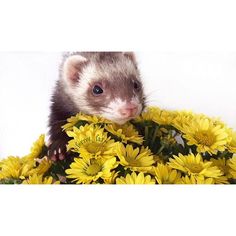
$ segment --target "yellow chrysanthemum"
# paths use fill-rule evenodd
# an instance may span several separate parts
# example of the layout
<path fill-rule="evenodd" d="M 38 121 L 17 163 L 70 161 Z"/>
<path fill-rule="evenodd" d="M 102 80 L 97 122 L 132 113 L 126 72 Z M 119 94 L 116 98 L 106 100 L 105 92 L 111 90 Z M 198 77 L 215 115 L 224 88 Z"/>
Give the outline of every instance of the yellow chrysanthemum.
<path fill-rule="evenodd" d="M 153 167 L 151 167 L 154 162 L 153 156 L 148 148 L 141 147 L 141 149 L 137 147 L 137 148 L 134 149 L 132 145 L 126 145 L 126 148 L 122 143 L 118 143 L 117 146 L 117 155 L 120 161 L 119 163 L 126 168 L 129 168 L 133 170 L 134 171 L 143 171 L 145 172 L 151 169 Z"/>
<path fill-rule="evenodd" d="M 68 131 L 73 129 L 73 125 L 74 126 L 80 121 L 84 121 L 90 124 L 108 124 L 112 123 L 112 122 L 102 117 L 93 115 L 87 115 L 80 113 L 79 113 L 75 116 L 73 116 L 67 119 L 67 123 L 63 126 L 62 125 L 63 130 L 64 130 Z"/>
<path fill-rule="evenodd" d="M 133 121 L 137 122 L 150 121 L 154 121 L 154 122 L 159 124 L 160 125 L 170 125 L 171 123 L 171 122 L 175 116 L 175 112 L 173 111 L 162 110 L 156 107 L 148 107 L 145 112 L 144 112 L 138 117 Z"/>
<path fill-rule="evenodd" d="M 100 128 L 99 126 L 90 125 L 86 124 L 85 126 L 81 126 L 79 129 L 75 127 L 74 126 L 73 131 L 67 131 L 67 133 L 69 137 L 73 137 L 74 138 L 68 142 L 67 149 L 71 151 L 80 153 L 81 158 L 82 157 L 99 158 L 103 158 L 108 159 L 115 155 L 114 148 L 115 150 L 115 141 L 111 139 L 108 135 L 104 130 L 104 128 Z"/>
<path fill-rule="evenodd" d="M 142 112 L 140 116 L 137 117 L 133 120 L 136 122 L 151 121 L 152 121 L 153 118 L 155 114 L 155 108 L 153 107 L 147 107 L 144 112 Z"/>
<path fill-rule="evenodd" d="M 158 124 L 161 125 L 171 125 L 172 123 L 172 121 L 175 117 L 175 112 L 173 111 L 162 110 L 158 108 L 153 108 L 153 112 L 154 114 L 152 120 L 153 121 Z"/>
<path fill-rule="evenodd" d="M 223 175 L 217 178 L 215 178 L 213 179 L 215 184 L 229 184 L 228 178 L 225 176 Z"/>
<path fill-rule="evenodd" d="M 192 121 L 189 125 L 185 125 L 184 128 L 183 133 L 184 133 L 183 137 L 187 140 L 188 145 L 196 145 L 198 153 L 202 153 L 207 152 L 210 154 L 215 154 L 219 151 L 222 151 L 221 152 L 225 150 L 228 139 L 228 135 L 225 128 L 223 128 L 219 125 L 215 126 L 213 122 L 209 119 L 205 118 L 197 118 Z"/>
<path fill-rule="evenodd" d="M 82 183 L 84 184 L 88 184 L 96 181 L 100 178 L 104 180 L 104 179 L 108 179 L 112 176 L 111 170 L 115 168 L 117 166 L 115 157 L 104 161 L 105 160 L 99 159 L 93 159 L 85 157 L 83 158 L 75 158 L 73 163 L 70 165 L 70 169 L 65 170 L 67 175 L 68 174 L 67 178 L 72 178 L 78 184 Z"/>
<path fill-rule="evenodd" d="M 43 134 L 39 136 L 39 137 L 33 144 L 30 151 L 31 151 L 32 154 L 36 157 L 37 157 L 41 154 L 42 150 L 45 145 L 45 135 Z"/>
<path fill-rule="evenodd" d="M 45 158 L 39 160 L 39 158 L 35 164 L 35 167 L 31 170 L 29 171 L 29 175 L 38 174 L 38 175 L 42 175 L 48 171 L 52 164 L 52 163 L 49 159 L 45 157 Z"/>
<path fill-rule="evenodd" d="M 45 136 L 41 135 L 36 142 L 35 141 L 31 148 L 31 153 L 27 155 L 22 158 L 16 157 L 11 156 L 6 159 L 2 160 L 0 166 L 0 178 L 3 179 L 7 178 L 22 179 L 34 173 L 43 174 L 49 169 L 51 165 L 51 161 L 50 161 L 45 158 L 41 159 L 39 158 L 42 153 L 43 149 L 45 146 L 45 140 L 44 142 Z"/>
<path fill-rule="evenodd" d="M 33 161 L 38 158 L 40 158 L 40 156 L 42 153 L 43 149 L 45 146 L 45 135 L 41 134 L 43 135 L 40 135 L 39 137 L 33 144 L 30 151 L 30 154 L 27 155 L 22 158 L 22 160 L 25 160 L 26 162 Z"/>
<path fill-rule="evenodd" d="M 155 178 L 158 184 L 176 184 L 179 180 L 180 182 L 181 174 L 181 173 L 176 170 L 174 170 L 170 167 L 167 165 L 162 164 L 158 164 L 157 167 L 154 167 Z"/>
<path fill-rule="evenodd" d="M 143 138 L 134 127 L 132 124 L 129 124 L 127 123 L 123 125 L 113 124 L 109 124 L 105 126 L 105 128 L 107 131 L 121 139 L 121 140 L 123 143 L 127 143 L 128 141 L 133 142 L 138 144 L 142 144 L 143 142 Z"/>
<path fill-rule="evenodd" d="M 203 162 L 202 157 L 199 153 L 195 156 L 194 154 L 185 155 L 179 154 L 179 156 L 177 156 L 173 155 L 174 159 L 171 158 L 168 163 L 171 168 L 176 169 L 188 174 L 188 175 L 199 176 L 203 175 L 202 176 L 214 178 L 219 178 L 223 174 L 218 167 L 214 166 L 212 166 L 212 162 L 207 161 Z"/>
<path fill-rule="evenodd" d="M 229 171 L 232 176 L 232 178 L 236 179 L 236 155 L 234 155 L 230 160 L 229 158 L 228 164 L 230 168 Z"/>
<path fill-rule="evenodd" d="M 186 176 L 182 177 L 180 181 L 179 180 L 179 184 L 214 184 L 214 179 L 212 178 L 206 178 L 203 176 L 194 176 L 190 175 L 192 176 Z"/>
<path fill-rule="evenodd" d="M 117 178 L 116 180 L 116 184 L 155 184 L 155 180 L 151 178 L 151 176 L 150 175 L 144 176 L 144 174 L 142 172 L 137 175 L 135 172 L 133 172 L 130 174 L 132 175 L 128 174 L 124 177 Z"/>
<path fill-rule="evenodd" d="M 179 130 L 182 130 L 184 126 L 189 124 L 193 119 L 195 115 L 192 111 L 187 111 L 183 110 L 185 111 L 176 111 L 174 119 L 172 121 L 172 126 L 173 126 Z"/>
<path fill-rule="evenodd" d="M 104 178 L 104 183 L 107 184 L 115 184 L 116 180 L 117 176 L 118 178 L 119 172 L 118 170 L 118 172 L 114 171 L 112 171 L 111 174 L 112 175 L 108 178 Z"/>
<path fill-rule="evenodd" d="M 227 145 L 226 146 L 229 152 L 234 153 L 236 153 L 236 132 L 235 132 L 231 129 L 229 129 L 227 130 L 229 135 L 230 139 Z"/>
<path fill-rule="evenodd" d="M 214 117 L 210 118 L 207 119 L 210 119 L 212 121 L 214 126 L 219 126 L 223 129 L 225 129 L 225 130 L 228 135 L 227 140 L 227 144 L 229 144 L 232 140 L 233 134 L 234 136 L 234 131 L 233 129 L 228 127 L 226 123 L 225 123 L 218 117 Z"/>
<path fill-rule="evenodd" d="M 22 182 L 22 184 L 60 184 L 60 181 L 55 181 L 54 182 L 53 177 L 49 176 L 50 177 L 43 177 L 43 175 L 33 174 L 33 175 L 28 177 L 27 179 Z"/>
<path fill-rule="evenodd" d="M 23 168 L 21 159 L 19 157 L 15 157 L 11 156 L 6 159 L 2 160 L 0 164 L 0 179 L 11 178 L 16 178 L 14 179 L 20 178 L 24 178 L 25 173 L 26 171 L 27 173 L 29 168 L 30 170 L 32 167 L 31 165 L 28 169 L 27 167 L 27 172 L 26 170 L 26 166 L 24 166 L 24 170 L 22 170 Z M 23 171 L 24 173 L 22 173 Z"/>
<path fill-rule="evenodd" d="M 212 163 L 212 165 L 218 167 L 221 171 L 227 178 L 231 178 L 231 175 L 229 171 L 230 170 L 229 161 L 228 159 L 227 161 L 227 159 L 223 157 L 224 158 L 220 158 L 214 159 L 216 158 L 211 158 L 210 160 Z M 227 183 L 227 180 L 226 181 Z"/>
<path fill-rule="evenodd" d="M 45 158 L 41 160 L 41 163 L 39 163 L 35 160 L 23 158 L 9 156 L 7 159 L 1 161 L 0 166 L 0 179 L 12 178 L 17 179 L 24 179 L 30 175 L 34 174 L 35 173 L 39 174 L 43 174 L 50 168 L 51 164 L 51 162 Z"/>

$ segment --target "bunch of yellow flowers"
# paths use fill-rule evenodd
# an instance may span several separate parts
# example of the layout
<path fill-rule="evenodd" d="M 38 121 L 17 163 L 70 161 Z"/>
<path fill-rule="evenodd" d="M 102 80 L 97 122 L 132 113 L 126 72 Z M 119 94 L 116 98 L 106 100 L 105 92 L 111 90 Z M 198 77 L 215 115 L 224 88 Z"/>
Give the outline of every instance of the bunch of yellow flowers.
<path fill-rule="evenodd" d="M 55 184 L 59 183 L 66 184 L 182 184 L 236 184 L 236 132 L 218 119 L 208 117 L 202 114 L 196 114 L 186 111 L 172 111 L 162 110 L 156 107 L 150 107 L 138 117 L 123 125 L 117 125 L 101 117 L 78 114 L 68 119 L 68 123 L 61 128 L 71 138 L 67 145 L 67 158 L 52 163 L 47 157 L 47 148 L 45 144 L 43 135 L 35 142 L 29 155 L 21 158 L 17 157 L 9 157 L 0 162 L 0 183 L 47 184 Z"/>

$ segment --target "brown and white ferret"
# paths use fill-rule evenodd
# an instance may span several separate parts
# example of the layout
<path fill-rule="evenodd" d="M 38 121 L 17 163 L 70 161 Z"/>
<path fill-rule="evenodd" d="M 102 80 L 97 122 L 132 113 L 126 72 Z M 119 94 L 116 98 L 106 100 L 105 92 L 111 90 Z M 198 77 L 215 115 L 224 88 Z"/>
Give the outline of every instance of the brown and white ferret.
<path fill-rule="evenodd" d="M 130 52 L 76 52 L 72 53 L 65 53 L 60 71 L 60 77 L 56 85 L 51 101 L 52 101 L 49 120 L 49 150 L 48 155 L 53 160 L 64 159 L 66 151 L 66 145 L 69 139 L 67 135 L 62 130 L 61 126 L 65 124 L 68 118 L 80 112 L 87 114 L 101 116 L 119 124 L 123 124 L 139 115 L 145 106 L 145 97 L 143 91 L 143 87 L 134 53 Z"/>

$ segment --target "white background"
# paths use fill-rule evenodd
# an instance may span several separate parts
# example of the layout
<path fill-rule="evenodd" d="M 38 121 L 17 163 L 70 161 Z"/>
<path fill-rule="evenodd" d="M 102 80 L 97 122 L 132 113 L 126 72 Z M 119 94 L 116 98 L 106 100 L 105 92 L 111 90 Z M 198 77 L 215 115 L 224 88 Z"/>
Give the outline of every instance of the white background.
<path fill-rule="evenodd" d="M 147 1 L 121 0 L 117 1 L 105 0 L 89 0 L 85 1 L 75 0 L 55 1 L 9 0 L 0 2 L 0 51 L 37 51 L 42 52 L 74 50 L 106 50 L 155 51 L 159 53 L 201 54 L 207 52 L 229 56 L 236 52 L 236 33 L 235 29 L 236 15 L 236 5 L 235 0 L 168 0 L 164 1 L 152 0 Z M 2 235 L 47 235 L 177 235 L 197 235 L 232 235 L 235 231 L 235 221 L 231 214 L 235 212 L 236 187 L 230 186 L 1 186 L 1 211 L 0 218 Z M 232 88 L 223 106 L 231 106 L 235 103 L 234 94 L 235 82 L 230 79 Z M 165 97 L 157 97 L 162 105 L 171 107 L 172 103 Z M 189 72 L 196 74 L 198 70 L 193 70 L 188 66 Z M 227 68 L 226 73 L 233 75 Z M 212 69 L 213 75 L 218 70 Z M 216 97 L 224 97 L 225 93 Z M 209 97 L 204 102 L 208 103 Z M 227 62 L 223 65 L 231 65 Z M 200 108 L 206 107 L 201 104 Z M 10 135 L 14 137 L 15 132 Z"/>
<path fill-rule="evenodd" d="M 236 107 L 234 101 L 236 101 L 235 85 L 236 71 L 236 53 L 181 53 L 137 52 L 137 58 L 141 72 L 149 104 L 168 109 L 189 109 L 197 112 L 201 112 L 211 116 L 219 116 L 232 127 L 236 128 Z M 0 109 L 1 113 L 0 120 L 0 158 L 10 155 L 17 155 L 21 156 L 27 154 L 34 140 L 42 133 L 46 133 L 49 112 L 50 98 L 56 81 L 58 77 L 58 69 L 61 57 L 61 53 L 37 52 L 23 52 L 0 53 Z"/>

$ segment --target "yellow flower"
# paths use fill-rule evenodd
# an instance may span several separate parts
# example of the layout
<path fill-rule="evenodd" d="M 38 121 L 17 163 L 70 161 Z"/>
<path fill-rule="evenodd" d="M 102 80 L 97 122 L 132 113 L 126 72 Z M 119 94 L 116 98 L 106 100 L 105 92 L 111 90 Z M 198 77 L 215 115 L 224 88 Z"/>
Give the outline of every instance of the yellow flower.
<path fill-rule="evenodd" d="M 153 121 L 158 124 L 161 125 L 171 125 L 172 123 L 172 121 L 175 117 L 175 112 L 173 111 L 162 110 L 158 108 L 153 108 L 153 112 L 154 114 L 152 120 Z"/>
<path fill-rule="evenodd" d="M 22 158 L 22 160 L 25 160 L 27 162 L 31 160 L 33 161 L 38 158 L 40 158 L 40 156 L 42 153 L 43 149 L 45 146 L 45 135 L 41 134 L 43 135 L 40 135 L 39 137 L 33 144 L 30 151 L 30 154 L 29 154 Z"/>
<path fill-rule="evenodd" d="M 120 161 L 119 163 L 126 168 L 129 168 L 134 171 L 141 171 L 145 172 L 149 170 L 151 170 L 152 167 L 151 167 L 154 162 L 153 156 L 148 148 L 141 147 L 141 149 L 137 147 L 137 148 L 134 149 L 132 145 L 126 145 L 126 148 L 122 143 L 118 143 L 117 146 L 117 155 Z"/>
<path fill-rule="evenodd" d="M 213 179 L 215 184 L 229 184 L 228 178 L 225 176 L 223 175 L 217 178 L 215 178 Z"/>
<path fill-rule="evenodd" d="M 132 172 L 132 175 L 128 174 L 124 177 L 117 178 L 116 180 L 116 184 L 155 184 L 155 180 L 151 178 L 151 176 L 150 175 L 144 176 L 144 174 L 142 172 L 137 175 L 135 172 Z"/>
<path fill-rule="evenodd" d="M 134 120 L 135 122 L 152 121 L 159 124 L 160 125 L 170 125 L 171 123 L 171 122 L 175 116 L 175 112 L 173 111 L 162 110 L 156 107 L 148 107 L 145 112 L 144 112 L 138 117 Z"/>
<path fill-rule="evenodd" d="M 6 159 L 2 160 L 0 164 L 0 179 L 10 178 L 14 178 L 16 179 L 25 176 L 22 176 L 22 163 L 20 158 L 19 157 L 15 157 L 11 156 Z M 31 166 L 30 168 L 32 168 Z"/>
<path fill-rule="evenodd" d="M 63 126 L 62 125 L 63 130 L 64 130 L 68 131 L 73 129 L 73 125 L 74 127 L 79 121 L 83 121 L 88 123 L 91 124 L 91 123 L 96 124 L 108 124 L 112 122 L 104 118 L 97 116 L 87 115 L 80 113 L 79 113 L 75 116 L 73 116 L 67 119 L 67 121 L 68 123 Z"/>
<path fill-rule="evenodd" d="M 43 174 L 49 169 L 51 165 L 51 161 L 50 161 L 45 158 L 40 160 L 41 162 L 42 163 L 38 163 L 36 160 L 32 160 L 30 157 L 29 159 L 16 157 L 11 156 L 6 159 L 1 161 L 0 166 L 0 179 L 12 178 L 19 179 L 24 179 L 30 175 L 34 174 L 35 173 L 39 174 Z"/>
<path fill-rule="evenodd" d="M 83 158 L 75 158 L 73 163 L 70 165 L 70 169 L 65 170 L 67 175 L 68 174 L 67 178 L 72 178 L 78 184 L 82 183 L 84 184 L 88 184 L 96 181 L 100 178 L 104 180 L 104 179 L 108 179 L 112 176 L 111 170 L 115 168 L 117 166 L 115 157 L 104 161 L 105 160 L 99 159 L 93 159 L 85 157 Z"/>
<path fill-rule="evenodd" d="M 114 124 L 109 124 L 105 126 L 105 128 L 107 131 L 121 139 L 123 143 L 127 143 L 127 141 L 133 142 L 138 144 L 142 144 L 143 142 L 143 137 L 139 135 L 138 131 L 134 128 L 135 127 L 131 124 L 125 123 L 127 124 L 122 125 Z"/>
<path fill-rule="evenodd" d="M 155 108 L 153 107 L 147 107 L 144 112 L 142 112 L 140 116 L 137 117 L 133 120 L 136 122 L 151 121 L 152 121 L 153 118 L 155 114 Z"/>
<path fill-rule="evenodd" d="M 27 176 L 29 175 L 29 171 L 34 167 L 34 161 L 29 160 L 28 162 L 25 162 L 25 160 L 18 157 L 11 156 L 6 159 L 2 160 L 0 166 L 0 179 L 12 178 L 17 179 L 23 179 Z"/>
<path fill-rule="evenodd" d="M 231 129 L 229 129 L 227 130 L 229 135 L 230 139 L 227 145 L 226 145 L 229 152 L 234 153 L 236 153 L 236 132 L 235 132 Z"/>
<path fill-rule="evenodd" d="M 112 171 L 111 174 L 112 175 L 108 178 L 104 178 L 104 183 L 107 184 L 115 184 L 116 181 L 115 181 L 118 176 L 119 172 L 118 170 L 118 172 L 114 171 Z"/>
<path fill-rule="evenodd" d="M 1 161 L 0 166 L 0 179 L 14 178 L 15 179 L 24 179 L 30 175 L 34 174 L 35 173 L 40 174 L 44 174 L 49 169 L 51 165 L 51 161 L 47 160 L 47 158 L 40 159 L 40 155 L 42 154 L 43 149 L 45 145 L 45 141 L 44 140 L 45 136 L 41 135 L 31 148 L 31 154 L 27 155 L 22 158 L 16 157 L 11 156 L 6 159 Z"/>
<path fill-rule="evenodd" d="M 175 170 L 174 170 L 167 165 L 162 164 L 158 164 L 157 167 L 154 167 L 155 177 L 158 184 L 173 184 L 177 183 L 180 179 L 181 177 L 181 173 Z"/>
<path fill-rule="evenodd" d="M 229 158 L 228 164 L 230 168 L 229 171 L 233 178 L 236 179 L 236 155 L 234 155 L 230 160 Z"/>
<path fill-rule="evenodd" d="M 190 124 L 188 123 L 192 123 L 191 122 L 195 116 L 195 114 L 191 111 L 177 111 L 175 114 L 175 116 L 173 120 L 172 121 L 172 126 L 173 126 L 179 130 L 182 130 L 184 126 Z"/>
<path fill-rule="evenodd" d="M 218 178 L 223 174 L 218 167 L 214 166 L 212 166 L 212 162 L 207 161 L 203 162 L 202 157 L 199 153 L 195 156 L 194 154 L 185 155 L 179 154 L 179 156 L 177 156 L 173 155 L 174 159 L 171 158 L 168 163 L 171 168 L 176 169 L 188 174 L 189 175 L 197 176 L 201 176 L 201 175 L 205 177 Z"/>
<path fill-rule="evenodd" d="M 203 176 L 194 176 L 190 175 L 192 176 L 186 176 L 182 177 L 182 178 L 179 182 L 179 184 L 214 184 L 214 179 L 212 178 L 206 178 Z"/>
<path fill-rule="evenodd" d="M 31 151 L 31 152 L 35 157 L 39 157 L 40 153 L 41 155 L 42 150 L 45 145 L 45 136 L 43 133 L 33 144 L 30 151 Z"/>
<path fill-rule="evenodd" d="M 107 132 L 104 132 L 104 128 L 100 128 L 99 126 L 90 125 L 86 124 L 85 126 L 81 126 L 79 129 L 75 127 L 74 126 L 73 131 L 67 131 L 68 136 L 73 138 L 74 139 L 70 140 L 67 146 L 67 149 L 76 152 L 80 153 L 81 158 L 82 157 L 99 158 L 103 158 L 108 159 L 115 155 L 114 148 L 115 150 L 115 141 L 108 137 Z"/>
<path fill-rule="evenodd" d="M 231 175 L 229 171 L 230 170 L 229 161 L 230 160 L 226 160 L 223 156 L 223 158 L 219 158 L 215 159 L 216 158 L 211 158 L 210 160 L 212 163 L 212 165 L 218 167 L 221 171 L 226 177 L 231 178 Z"/>
<path fill-rule="evenodd" d="M 49 176 L 50 177 L 43 177 L 43 175 L 32 174 L 34 175 L 30 176 L 28 177 L 30 178 L 28 178 L 21 183 L 24 184 L 60 184 L 60 181 L 53 181 L 53 177 Z"/>
<path fill-rule="evenodd" d="M 48 171 L 52 164 L 52 162 L 48 159 L 46 157 L 42 159 L 38 159 L 36 165 L 34 169 L 33 167 L 33 169 L 29 171 L 29 175 L 35 174 L 42 175 Z"/>
<path fill-rule="evenodd" d="M 185 125 L 183 130 L 184 134 L 183 137 L 188 141 L 188 145 L 196 145 L 198 153 L 202 153 L 207 152 L 210 154 L 215 154 L 219 151 L 222 151 L 221 152 L 225 150 L 228 139 L 228 135 L 225 128 L 223 128 L 219 125 L 215 126 L 213 122 L 209 119 L 205 118 L 197 118 L 192 121 L 189 125 Z"/>

